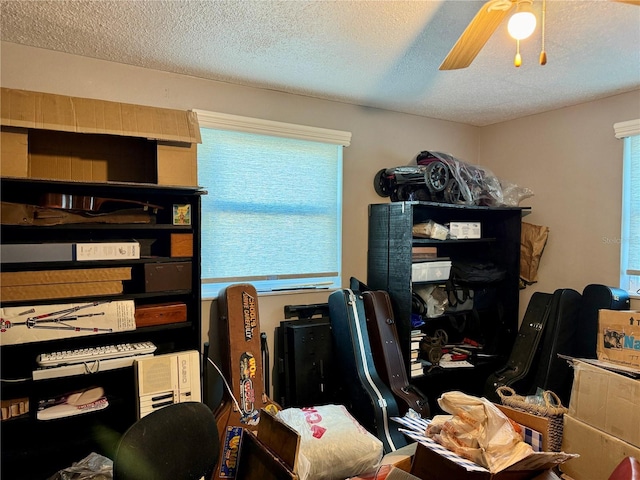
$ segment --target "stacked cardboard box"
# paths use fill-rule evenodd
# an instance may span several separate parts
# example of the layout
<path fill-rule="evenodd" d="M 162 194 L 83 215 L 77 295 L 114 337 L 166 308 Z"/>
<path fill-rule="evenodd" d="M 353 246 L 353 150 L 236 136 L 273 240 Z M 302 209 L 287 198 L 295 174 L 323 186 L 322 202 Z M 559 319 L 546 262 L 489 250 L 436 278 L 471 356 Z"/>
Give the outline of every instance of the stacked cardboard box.
<path fill-rule="evenodd" d="M 619 463 L 627 456 L 640 457 L 640 380 L 621 374 L 598 365 L 599 361 L 584 361 L 574 360 L 574 380 L 568 414 L 564 417 L 563 451 L 581 454 L 579 458 L 573 459 L 562 465 L 562 471 L 576 480 L 598 480 L 607 479 Z"/>
<path fill-rule="evenodd" d="M 622 365 L 626 365 L 640 369 L 640 312 L 628 310 L 607 310 L 603 309 L 599 311 L 598 320 L 597 347 L 597 355 L 598 359 Z"/>

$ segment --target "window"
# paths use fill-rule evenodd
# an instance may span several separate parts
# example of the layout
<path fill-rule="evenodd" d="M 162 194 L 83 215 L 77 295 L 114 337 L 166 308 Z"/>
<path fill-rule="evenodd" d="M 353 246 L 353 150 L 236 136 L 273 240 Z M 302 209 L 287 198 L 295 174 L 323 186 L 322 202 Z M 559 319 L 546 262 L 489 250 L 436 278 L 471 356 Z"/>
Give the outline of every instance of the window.
<path fill-rule="evenodd" d="M 622 138 L 624 142 L 623 175 L 622 218 L 621 243 L 621 264 L 620 287 L 633 295 L 640 295 L 640 119 L 626 122 L 616 123 L 614 127 L 617 138 Z"/>
<path fill-rule="evenodd" d="M 202 142 L 198 147 L 198 182 L 209 193 L 202 198 L 202 269 L 203 296 L 215 296 L 221 288 L 232 283 L 251 282 L 259 292 L 310 288 L 339 288 L 341 284 L 342 150 L 350 143 L 350 133 L 208 112 L 198 111 Z"/>

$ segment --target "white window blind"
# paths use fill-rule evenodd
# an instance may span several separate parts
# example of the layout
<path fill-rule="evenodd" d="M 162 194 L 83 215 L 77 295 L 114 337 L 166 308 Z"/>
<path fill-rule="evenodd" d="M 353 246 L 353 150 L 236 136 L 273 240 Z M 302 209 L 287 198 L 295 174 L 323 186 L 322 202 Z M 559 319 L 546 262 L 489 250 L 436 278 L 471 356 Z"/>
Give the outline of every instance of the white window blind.
<path fill-rule="evenodd" d="M 350 142 L 350 133 L 214 113 L 198 111 L 203 143 L 198 146 L 198 181 L 209 193 L 202 198 L 202 268 L 203 296 L 214 296 L 220 288 L 232 283 L 251 282 L 259 291 L 292 290 L 300 288 L 337 288 L 341 285 L 342 148 Z"/>
<path fill-rule="evenodd" d="M 638 294 L 640 289 L 640 119 L 615 124 L 614 129 L 617 138 L 622 138 L 624 142 L 623 165 L 622 227 L 621 232 L 621 261 L 620 286 L 632 294 Z"/>

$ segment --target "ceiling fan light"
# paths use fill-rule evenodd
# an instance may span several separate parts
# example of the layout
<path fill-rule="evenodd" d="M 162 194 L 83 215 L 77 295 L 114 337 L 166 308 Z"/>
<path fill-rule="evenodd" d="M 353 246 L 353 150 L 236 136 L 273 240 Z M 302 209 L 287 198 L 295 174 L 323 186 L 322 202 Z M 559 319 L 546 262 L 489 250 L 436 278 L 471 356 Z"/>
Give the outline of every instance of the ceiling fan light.
<path fill-rule="evenodd" d="M 509 18 L 508 27 L 508 33 L 515 39 L 520 40 L 528 38 L 533 32 L 536 26 L 536 18 L 532 10 L 530 2 L 525 1 L 518 2 L 518 4 L 516 13 Z"/>

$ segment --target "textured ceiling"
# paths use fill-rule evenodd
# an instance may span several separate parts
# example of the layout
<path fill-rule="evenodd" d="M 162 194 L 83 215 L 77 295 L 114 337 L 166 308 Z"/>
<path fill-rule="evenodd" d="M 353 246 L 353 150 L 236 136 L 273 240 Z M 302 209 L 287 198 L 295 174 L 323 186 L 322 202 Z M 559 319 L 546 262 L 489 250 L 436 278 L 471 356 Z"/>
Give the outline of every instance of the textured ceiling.
<path fill-rule="evenodd" d="M 5 41 L 176 73 L 398 111 L 473 125 L 482 126 L 626 92 L 640 88 L 640 7 L 606 0 L 547 0 L 546 35 L 547 66 L 539 66 L 540 30 L 522 44 L 523 66 L 514 68 L 515 43 L 506 32 L 506 21 L 497 30 L 469 68 L 453 71 L 438 71 L 438 67 L 463 30 L 484 2 L 459 0 L 401 1 L 208 0 L 156 1 L 1 1 L 1 39 Z M 534 12 L 541 13 L 541 0 L 534 1 Z"/>

